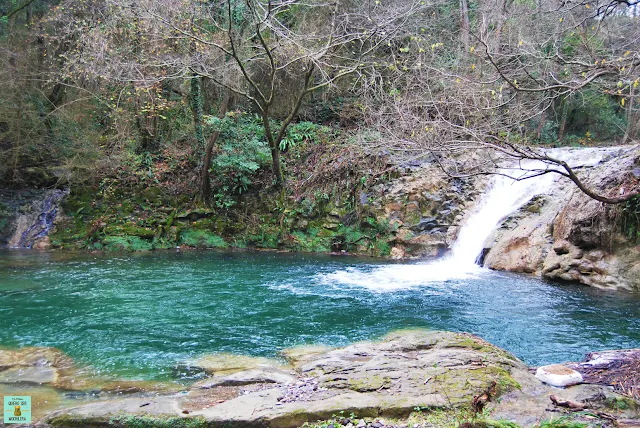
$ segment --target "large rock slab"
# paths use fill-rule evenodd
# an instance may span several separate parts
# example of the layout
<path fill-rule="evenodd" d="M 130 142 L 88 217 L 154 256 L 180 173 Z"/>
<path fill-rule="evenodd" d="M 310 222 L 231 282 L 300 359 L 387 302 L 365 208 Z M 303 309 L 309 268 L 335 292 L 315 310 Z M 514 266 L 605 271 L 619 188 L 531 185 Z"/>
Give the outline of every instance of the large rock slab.
<path fill-rule="evenodd" d="M 216 360 L 215 370 L 206 365 L 216 376 L 195 385 L 188 394 L 169 396 L 161 409 L 157 406 L 150 409 L 129 399 L 112 401 L 102 407 L 97 403 L 51 414 L 45 419 L 46 423 L 69 426 L 73 423 L 81 424 L 83 420 L 107 420 L 123 412 L 135 415 L 145 415 L 151 409 L 154 416 L 173 412 L 173 416 L 202 417 L 211 424 L 243 427 L 254 426 L 297 427 L 308 421 L 329 418 L 340 411 L 373 417 L 406 417 L 417 407 L 445 408 L 470 406 L 474 398 L 495 385 L 495 397 L 520 387 L 513 374 L 532 377 L 523 363 L 508 353 L 472 335 L 456 333 L 410 330 L 392 333 L 377 342 L 356 343 L 345 348 L 305 353 L 295 361 L 296 374 L 272 366 L 257 368 L 252 364 L 245 370 L 230 372 L 223 370 L 238 369 L 241 364 L 224 364 L 221 371 Z"/>
<path fill-rule="evenodd" d="M 375 342 L 362 342 L 338 349 L 315 349 L 311 352 L 295 352 L 294 371 L 271 366 L 224 373 L 218 370 L 215 375 L 192 386 L 188 393 L 159 396 L 135 396 L 86 404 L 50 413 L 39 422 L 43 426 L 69 427 L 84 426 L 107 426 L 114 421 L 136 423 L 143 420 L 146 425 L 171 426 L 183 423 L 230 427 L 265 427 L 288 428 L 352 413 L 368 421 L 408 417 L 416 408 L 472 414 L 472 408 L 478 410 L 477 402 L 487 395 L 486 409 L 491 410 L 492 418 L 510 420 L 523 427 L 540 426 L 541 421 L 557 418 L 565 413 L 572 418 L 569 410 L 554 406 L 550 399 L 551 395 L 584 404 L 588 409 L 632 422 L 639 418 L 636 400 L 616 394 L 608 385 L 581 384 L 560 390 L 540 382 L 524 364 L 515 357 L 475 336 L 459 333 L 407 330 L 392 333 Z M 616 366 L 613 357 L 605 352 L 590 356 L 591 367 Z M 636 354 L 631 351 L 624 353 L 626 361 Z M 426 422 L 422 426 L 435 426 Z"/>

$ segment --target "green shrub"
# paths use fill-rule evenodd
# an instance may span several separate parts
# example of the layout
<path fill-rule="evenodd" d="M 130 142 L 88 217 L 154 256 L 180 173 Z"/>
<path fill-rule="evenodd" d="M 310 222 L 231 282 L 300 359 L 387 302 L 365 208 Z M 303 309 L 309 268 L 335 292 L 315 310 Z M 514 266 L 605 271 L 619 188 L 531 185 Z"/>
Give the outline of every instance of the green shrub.
<path fill-rule="evenodd" d="M 214 200 L 219 207 L 228 208 L 236 202 L 229 196 L 243 193 L 251 186 L 253 175 L 261 168 L 270 166 L 271 156 L 260 119 L 256 116 L 245 114 L 229 115 L 223 119 L 215 117 L 208 117 L 207 122 L 211 129 L 220 131 L 219 140 L 219 154 L 213 159 L 210 171 L 217 181 L 214 192 Z"/>
<path fill-rule="evenodd" d="M 310 142 L 316 144 L 320 143 L 324 136 L 328 135 L 330 132 L 330 128 L 310 122 L 304 121 L 305 122 L 300 122 L 290 125 L 287 131 L 286 135 L 280 143 L 280 149 L 284 151 L 298 146 L 305 142 Z"/>

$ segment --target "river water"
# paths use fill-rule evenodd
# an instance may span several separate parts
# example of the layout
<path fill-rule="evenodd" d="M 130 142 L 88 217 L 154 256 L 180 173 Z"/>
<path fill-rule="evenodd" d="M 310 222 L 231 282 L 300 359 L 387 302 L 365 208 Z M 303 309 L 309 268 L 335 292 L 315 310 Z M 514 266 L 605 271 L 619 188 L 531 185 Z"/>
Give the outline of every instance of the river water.
<path fill-rule="evenodd" d="M 417 327 L 472 332 L 509 351 L 531 365 L 582 359 L 587 351 L 640 346 L 640 294 L 608 293 L 583 287 L 549 284 L 531 277 L 479 269 L 446 279 L 429 278 L 429 264 L 385 264 L 373 259 L 269 253 L 157 252 L 150 254 L 93 256 L 21 251 L 0 252 L 0 343 L 3 347 L 50 346 L 61 348 L 82 364 L 92 366 L 99 374 L 136 379 L 171 379 L 174 365 L 204 354 L 224 352 L 261 356 L 275 356 L 280 349 L 302 344 L 322 343 L 335 346 L 380 336 L 392 330 Z M 393 287 L 394 278 L 379 277 L 381 268 L 420 273 L 425 279 L 421 282 L 413 279 L 410 286 Z M 362 282 L 345 280 L 361 275 Z"/>

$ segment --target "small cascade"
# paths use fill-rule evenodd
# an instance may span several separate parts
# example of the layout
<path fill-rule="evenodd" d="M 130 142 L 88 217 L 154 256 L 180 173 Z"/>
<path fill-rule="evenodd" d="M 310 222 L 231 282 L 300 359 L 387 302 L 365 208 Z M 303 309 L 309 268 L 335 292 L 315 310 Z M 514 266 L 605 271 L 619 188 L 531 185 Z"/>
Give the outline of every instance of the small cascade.
<path fill-rule="evenodd" d="M 59 204 L 63 197 L 68 194 L 68 190 L 63 190 L 56 189 L 47 191 L 39 198 L 33 201 L 27 212 L 20 213 L 15 220 L 15 229 L 8 243 L 9 248 L 33 248 L 34 244 L 48 236 L 49 232 L 53 226 L 59 210 Z"/>
<path fill-rule="evenodd" d="M 561 176 L 555 173 L 548 173 L 522 180 L 515 180 L 505 175 L 509 175 L 513 177 L 524 176 L 526 170 L 543 170 L 548 166 L 544 163 L 537 161 L 524 161 L 519 163 L 519 168 L 502 171 L 506 174 L 494 176 L 487 190 L 461 228 L 448 256 L 442 259 L 419 264 L 403 265 L 393 265 L 376 268 L 368 272 L 358 269 L 342 270 L 326 275 L 325 282 L 361 286 L 376 291 L 389 291 L 408 288 L 419 285 L 438 283 L 456 279 L 464 279 L 478 275 L 483 269 L 476 263 L 482 252 L 484 243 L 504 218 L 524 205 L 535 196 L 549 192 Z M 615 148 L 604 149 L 595 148 L 591 149 L 553 149 L 548 151 L 549 155 L 566 162 L 574 168 L 594 166 L 603 161 Z"/>
<path fill-rule="evenodd" d="M 520 180 L 515 180 L 507 176 L 499 175 L 493 177 L 488 189 L 460 230 L 456 241 L 452 247 L 451 253 L 448 257 L 453 265 L 468 269 L 478 261 L 483 248 L 483 244 L 504 218 L 524 205 L 534 197 L 548 192 L 562 176 L 555 173 L 548 173 L 539 176 Z M 612 149 L 552 149 L 547 152 L 550 156 L 566 162 L 573 168 L 591 167 L 601 162 L 609 153 Z M 504 170 L 504 174 L 516 178 L 525 175 L 525 170 L 547 170 L 548 165 L 540 161 L 523 161 L 518 165 L 523 170 Z"/>
<path fill-rule="evenodd" d="M 501 175 L 493 177 L 487 191 L 459 231 L 457 241 L 453 244 L 449 258 L 452 264 L 468 269 L 470 265 L 475 265 L 482 251 L 484 242 L 491 234 L 506 216 L 515 211 L 536 196 L 548 191 L 559 176 L 552 173 L 520 181 Z M 526 168 L 545 168 L 541 162 L 530 162 L 522 166 Z"/>

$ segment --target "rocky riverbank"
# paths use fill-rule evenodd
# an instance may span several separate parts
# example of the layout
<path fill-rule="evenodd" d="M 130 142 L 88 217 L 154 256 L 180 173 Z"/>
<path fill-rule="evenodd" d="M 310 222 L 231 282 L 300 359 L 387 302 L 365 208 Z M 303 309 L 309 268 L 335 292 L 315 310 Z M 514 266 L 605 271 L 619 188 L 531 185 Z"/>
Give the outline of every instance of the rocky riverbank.
<path fill-rule="evenodd" d="M 190 386 L 176 389 L 148 382 L 114 382 L 100 384 L 75 367 L 67 356 L 50 348 L 26 348 L 21 351 L 0 351 L 0 388 L 4 394 L 32 394 L 39 426 L 67 427 L 138 426 L 184 426 L 267 427 L 330 426 L 371 427 L 392 426 L 433 427 L 460 426 L 533 427 L 550 420 L 575 420 L 588 426 L 632 426 L 640 420 L 640 406 L 632 397 L 638 390 L 637 379 L 616 390 L 623 375 L 629 380 L 629 373 L 613 370 L 625 364 L 636 368 L 638 361 L 633 352 L 597 354 L 584 363 L 571 366 L 584 372 L 584 383 L 564 389 L 553 388 L 536 379 L 530 368 L 508 353 L 472 335 L 456 333 L 408 330 L 391 333 L 377 342 L 362 342 L 343 348 L 308 347 L 283 350 L 281 360 L 224 355 L 206 357 L 180 365 L 177 369 L 203 373 L 205 378 Z M 580 409 L 565 407 L 567 402 L 580 404 Z M 601 375 L 608 371 L 613 375 L 609 379 Z M 551 394 L 556 397 L 557 405 L 550 400 Z"/>
<path fill-rule="evenodd" d="M 19 209 L 0 202 L 0 228 L 10 245 L 80 249 L 95 251 L 143 251 L 174 248 L 249 248 L 380 256 L 402 259 L 442 256 L 451 248 L 461 227 L 481 200 L 490 182 L 489 178 L 473 177 L 462 180 L 449 178 L 435 165 L 428 162 L 395 170 L 388 180 L 333 194 L 291 195 L 262 192 L 243 195 L 233 207 L 222 209 L 201 206 L 188 198 L 167 195 L 158 188 L 124 189 L 114 183 L 97 188 L 75 188 L 59 207 L 60 190 L 50 191 Z M 640 290 L 640 248 L 637 244 L 640 227 L 640 205 L 636 200 L 617 207 L 603 205 L 579 191 L 573 183 L 564 178 L 505 219 L 484 245 L 484 265 L 492 269 L 529 273 L 549 280 L 577 282 L 599 288 Z M 576 168 L 577 173 L 589 187 L 604 195 L 619 195 L 637 188 L 640 178 L 640 149 L 636 146 L 575 149 L 595 159 Z M 45 233 L 53 227 L 50 239 Z"/>

